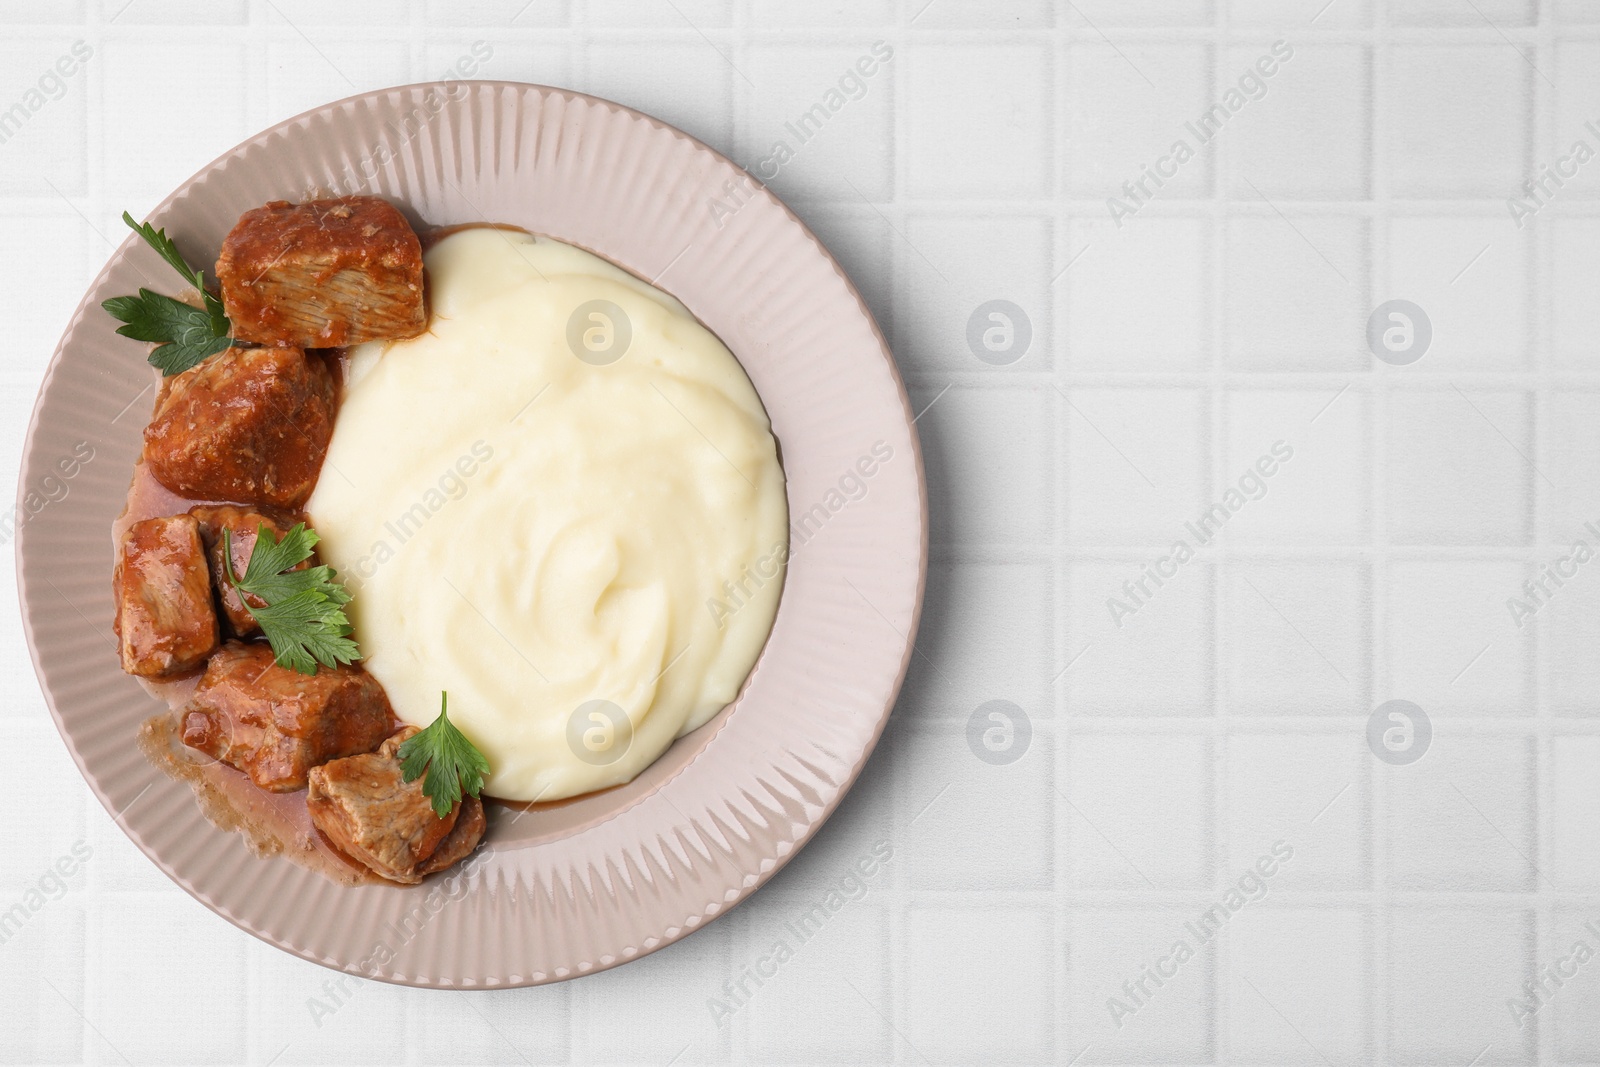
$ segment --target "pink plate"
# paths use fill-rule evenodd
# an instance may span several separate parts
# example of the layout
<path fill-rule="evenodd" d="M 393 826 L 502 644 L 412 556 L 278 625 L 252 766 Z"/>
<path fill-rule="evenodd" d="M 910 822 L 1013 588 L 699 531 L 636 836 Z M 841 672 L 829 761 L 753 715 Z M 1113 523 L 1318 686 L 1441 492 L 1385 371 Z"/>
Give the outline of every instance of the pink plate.
<path fill-rule="evenodd" d="M 465 989 L 540 984 L 610 967 L 671 943 L 740 902 L 790 859 L 838 805 L 878 740 L 906 670 L 920 609 L 927 551 L 926 497 L 920 454 L 905 392 L 883 337 L 853 286 L 813 235 L 736 165 L 681 132 L 611 102 L 518 82 L 413 85 L 356 96 L 289 120 L 232 150 L 175 191 L 150 217 L 193 253 L 213 252 L 242 211 L 274 199 L 298 200 L 310 193 L 375 193 L 400 204 L 420 227 L 495 221 L 550 235 L 593 250 L 677 295 L 740 359 L 769 411 L 787 473 L 794 553 L 772 636 L 739 700 L 625 787 L 517 819 L 496 810 L 486 844 L 468 865 L 419 887 L 344 887 L 283 858 L 262 859 L 205 820 L 188 788 L 150 765 L 133 743 L 139 723 L 165 707 L 119 670 L 111 632 L 109 527 L 121 510 L 151 404 L 152 375 L 135 343 L 117 337 L 100 301 L 159 282 L 142 273 L 154 259 L 130 236 L 87 292 L 55 354 L 35 409 L 19 483 L 25 498 L 85 441 L 95 458 L 75 474 L 68 494 L 21 525 L 17 556 L 24 621 L 38 675 L 58 727 L 90 787 L 129 836 L 172 879 L 217 913 L 263 940 L 327 966 L 395 983 Z"/>

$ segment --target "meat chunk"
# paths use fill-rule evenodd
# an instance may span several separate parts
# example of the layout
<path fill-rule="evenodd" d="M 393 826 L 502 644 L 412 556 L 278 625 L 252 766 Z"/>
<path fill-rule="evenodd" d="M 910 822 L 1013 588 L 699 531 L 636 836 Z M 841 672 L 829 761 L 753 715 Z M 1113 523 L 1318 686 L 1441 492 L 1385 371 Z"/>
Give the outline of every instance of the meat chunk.
<path fill-rule="evenodd" d="M 247 773 L 258 787 L 274 792 L 289 792 L 305 787 L 310 769 L 328 761 L 371 751 L 389 734 L 393 723 L 391 706 L 379 682 L 356 665 L 320 669 L 312 677 L 278 666 L 269 645 L 228 642 L 212 657 L 194 695 L 182 713 L 183 743 Z"/>
<path fill-rule="evenodd" d="M 275 538 L 280 540 L 293 523 L 254 509 L 228 505 L 216 506 L 199 506 L 191 509 L 189 514 L 196 518 L 224 618 L 234 634 L 240 637 L 251 637 L 261 634 L 261 626 L 246 608 L 246 601 L 255 608 L 264 608 L 267 602 L 253 594 L 242 596 L 228 581 L 224 558 L 223 530 L 229 531 L 232 548 L 232 568 L 235 575 L 245 575 L 261 527 L 265 526 Z M 294 570 L 304 570 L 310 565 L 308 560 L 296 566 Z"/>
<path fill-rule="evenodd" d="M 198 667 L 219 645 L 218 621 L 213 606 L 211 580 L 196 520 L 188 514 L 135 522 L 126 532 L 113 578 L 116 609 L 114 628 L 118 636 L 122 669 L 130 674 L 147 677 L 165 677 Z"/>
<path fill-rule="evenodd" d="M 302 505 L 314 489 L 332 434 L 335 409 L 333 380 L 324 361 L 292 348 L 231 348 L 168 380 L 154 416 L 145 433 L 145 459 L 156 478 L 171 491 L 193 498 L 231 501 L 293 509 Z"/>
<path fill-rule="evenodd" d="M 404 741 L 421 731 L 407 726 L 386 740 L 376 752 L 334 761 L 310 771 L 307 804 L 313 823 L 340 849 L 381 876 L 397 882 L 416 884 L 430 873 L 446 869 L 473 852 L 486 830 L 486 820 L 481 800 L 467 796 L 445 817 L 437 817 L 422 790 L 423 778 L 406 784 L 397 750 Z"/>
<path fill-rule="evenodd" d="M 418 336 L 426 327 L 421 242 L 397 208 L 375 196 L 355 196 L 293 205 L 280 201 L 246 212 L 226 238 L 217 267 L 223 302 L 237 339 L 268 345 L 323 348 Z"/>

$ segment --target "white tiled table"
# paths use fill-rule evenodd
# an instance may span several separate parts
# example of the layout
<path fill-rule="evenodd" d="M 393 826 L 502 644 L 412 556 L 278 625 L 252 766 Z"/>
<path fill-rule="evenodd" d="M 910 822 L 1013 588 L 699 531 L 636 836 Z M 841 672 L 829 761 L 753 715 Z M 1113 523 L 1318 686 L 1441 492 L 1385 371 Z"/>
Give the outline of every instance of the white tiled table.
<path fill-rule="evenodd" d="M 769 887 L 725 919 L 640 963 L 557 987 L 469 996 L 356 984 L 252 941 L 166 883 L 89 797 L 44 711 L 13 611 L 0 612 L 0 747 L 8 817 L 0 822 L 0 915 L 43 883 L 48 901 L 0 946 L 0 1061 L 128 1063 L 1311 1063 L 1600 1063 L 1600 962 L 1585 962 L 1520 1027 L 1509 1001 L 1600 927 L 1600 562 L 1584 565 L 1519 630 L 1505 602 L 1600 519 L 1600 159 L 1588 161 L 1519 229 L 1506 202 L 1580 140 L 1599 151 L 1600 5 L 1590 0 L 841 0 L 532 0 L 18 0 L 0 7 L 0 110 L 20 100 L 81 40 L 93 55 L 0 145 L 0 304 L 8 321 L 0 377 L 0 478 L 14 479 L 26 418 L 51 349 L 129 209 L 138 216 L 211 158 L 280 118 L 362 89 L 436 77 L 482 42 L 482 76 L 552 83 L 616 99 L 674 123 L 751 166 L 880 39 L 895 52 L 772 183 L 842 260 L 887 328 L 919 410 L 933 498 L 933 557 L 919 654 L 882 748 L 833 822 Z M 1294 55 L 1133 217 L 1116 226 L 1107 205 L 1281 39 Z M 1280 440 L 1294 451 L 1213 540 L 1135 602 L 1123 592 Z M 1368 714 L 1393 697 L 1416 701 L 1432 719 L 1432 748 L 1409 766 L 1380 762 L 1366 742 Z M 1421 305 L 1435 334 L 1421 362 L 1390 367 L 1367 350 L 1367 315 L 1395 297 Z M 983 363 L 968 345 L 968 318 L 991 299 L 1023 308 L 1033 340 L 1013 363 Z M 969 744 L 969 719 L 994 699 L 1022 709 L 1030 743 L 1014 762 Z M 1254 896 L 1213 935 L 1190 928 L 1242 878 Z M 801 940 L 791 930 L 833 888 L 857 897 Z M 878 845 L 893 857 L 861 885 L 849 871 Z M 780 938 L 794 950 L 773 977 L 752 981 Z M 1278 841 L 1294 853 L 1267 877 L 1249 874 Z M 75 849 L 89 857 L 58 885 L 46 873 Z"/>

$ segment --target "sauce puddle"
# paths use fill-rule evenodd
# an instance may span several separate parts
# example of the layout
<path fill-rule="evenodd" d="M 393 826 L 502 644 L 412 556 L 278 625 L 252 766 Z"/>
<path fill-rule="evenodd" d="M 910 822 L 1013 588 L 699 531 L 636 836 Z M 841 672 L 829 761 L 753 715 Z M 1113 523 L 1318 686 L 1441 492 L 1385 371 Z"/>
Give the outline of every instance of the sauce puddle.
<path fill-rule="evenodd" d="M 334 849 L 311 823 L 303 791 L 278 795 L 255 787 L 244 774 L 182 744 L 175 711 L 154 716 L 142 723 L 136 740 L 143 755 L 162 772 L 189 785 L 204 816 L 221 831 L 240 833 L 252 853 L 261 858 L 282 856 L 346 886 L 389 884 Z"/>

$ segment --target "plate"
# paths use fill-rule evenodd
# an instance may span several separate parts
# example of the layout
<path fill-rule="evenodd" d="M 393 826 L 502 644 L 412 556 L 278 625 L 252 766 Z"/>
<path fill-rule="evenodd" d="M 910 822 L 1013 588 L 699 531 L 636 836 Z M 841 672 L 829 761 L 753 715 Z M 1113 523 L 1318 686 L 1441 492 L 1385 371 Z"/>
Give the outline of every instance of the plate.
<path fill-rule="evenodd" d="M 91 789 L 138 847 L 190 895 L 254 936 L 317 963 L 386 982 L 457 989 L 545 984 L 616 965 L 677 940 L 738 904 L 790 859 L 840 803 L 880 736 L 910 659 L 927 565 L 927 503 L 921 458 L 908 401 L 885 340 L 849 279 L 805 226 L 738 166 L 683 133 L 620 105 L 559 89 L 504 81 L 412 85 L 353 97 L 293 118 L 243 143 L 189 180 L 149 216 L 194 257 L 213 255 L 242 211 L 271 200 L 370 192 L 395 201 L 419 227 L 506 222 L 589 249 L 670 291 L 727 344 L 746 369 L 769 412 L 787 475 L 793 557 L 772 634 L 738 701 L 668 752 L 630 785 L 528 814 L 496 810 L 485 846 L 466 864 L 419 887 L 344 887 L 285 859 L 255 857 L 240 837 L 209 825 L 187 787 L 155 770 L 133 744 L 138 724 L 165 708 L 118 668 L 112 629 L 110 526 L 122 508 L 153 400 L 153 376 L 136 345 L 118 336 L 100 301 L 148 285 L 168 292 L 173 278 L 145 276 L 157 261 L 129 236 L 80 303 L 47 372 L 24 449 L 17 559 L 25 632 L 51 714 Z"/>

